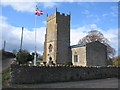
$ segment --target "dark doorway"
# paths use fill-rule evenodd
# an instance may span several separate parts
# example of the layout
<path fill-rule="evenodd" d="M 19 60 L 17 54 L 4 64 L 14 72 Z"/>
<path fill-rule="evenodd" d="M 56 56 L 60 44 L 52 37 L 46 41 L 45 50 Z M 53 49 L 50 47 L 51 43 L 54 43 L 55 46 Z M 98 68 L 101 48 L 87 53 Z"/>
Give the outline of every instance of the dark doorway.
<path fill-rule="evenodd" d="M 49 60 L 52 61 L 52 57 L 49 57 Z"/>

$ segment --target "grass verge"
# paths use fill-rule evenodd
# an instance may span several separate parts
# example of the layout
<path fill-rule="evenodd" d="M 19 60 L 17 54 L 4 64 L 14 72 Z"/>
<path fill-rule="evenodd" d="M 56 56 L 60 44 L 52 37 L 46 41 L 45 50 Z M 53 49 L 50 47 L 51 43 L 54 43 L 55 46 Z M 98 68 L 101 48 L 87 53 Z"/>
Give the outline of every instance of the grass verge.
<path fill-rule="evenodd" d="M 2 85 L 5 86 L 6 86 L 10 78 L 10 68 L 5 69 L 2 73 Z"/>

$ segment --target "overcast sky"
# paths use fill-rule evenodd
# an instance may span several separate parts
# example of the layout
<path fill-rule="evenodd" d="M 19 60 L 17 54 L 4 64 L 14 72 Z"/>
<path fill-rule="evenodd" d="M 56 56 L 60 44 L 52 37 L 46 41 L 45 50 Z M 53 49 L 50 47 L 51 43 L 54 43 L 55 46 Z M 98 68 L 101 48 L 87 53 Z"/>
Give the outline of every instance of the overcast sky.
<path fill-rule="evenodd" d="M 34 51 L 34 47 L 35 41 L 34 37 L 35 33 L 34 31 L 35 25 L 35 6 L 38 5 L 38 8 L 45 12 L 44 13 L 44 14 L 40 16 L 37 17 L 37 24 L 36 28 L 37 32 L 37 53 L 38 51 L 41 55 L 43 53 L 44 43 L 46 28 L 46 14 L 50 15 L 54 13 L 55 12 L 55 8 L 58 8 L 58 11 L 62 13 L 66 13 L 66 15 L 69 11 L 71 14 L 71 27 L 70 25 L 71 31 L 71 45 L 74 45 L 78 43 L 79 39 L 80 39 L 86 35 L 87 35 L 88 31 L 93 30 L 97 30 L 103 33 L 105 37 L 109 40 L 109 44 L 117 51 L 118 51 L 118 3 L 116 2 L 38 2 L 22 2 L 23 0 L 20 2 L 9 2 L 6 0 L 5 1 L 7 2 L 2 1 L 1 3 L 2 9 L 2 14 L 0 17 L 0 21 L 2 21 L 2 23 L 0 23 L 0 27 L 2 28 L 2 37 L 0 37 L 2 44 L 3 46 L 3 42 L 5 39 L 6 43 L 6 49 L 7 51 L 18 50 L 20 46 L 21 31 L 21 27 L 24 27 L 23 42 L 23 49 L 25 49 L 31 52 Z M 1 48 L 3 47 L 2 45 Z"/>

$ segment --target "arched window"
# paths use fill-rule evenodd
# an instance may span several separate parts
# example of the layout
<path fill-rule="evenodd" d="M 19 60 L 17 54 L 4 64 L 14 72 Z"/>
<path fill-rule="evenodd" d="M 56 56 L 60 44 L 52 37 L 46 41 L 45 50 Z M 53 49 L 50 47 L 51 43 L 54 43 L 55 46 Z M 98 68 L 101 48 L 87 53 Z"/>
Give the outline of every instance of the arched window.
<path fill-rule="evenodd" d="M 78 62 L 78 56 L 76 51 L 74 54 L 74 62 Z"/>
<path fill-rule="evenodd" d="M 49 48 L 49 52 L 52 52 L 52 49 L 53 47 L 50 43 Z"/>
<path fill-rule="evenodd" d="M 75 55 L 77 55 L 77 52 L 75 50 Z"/>

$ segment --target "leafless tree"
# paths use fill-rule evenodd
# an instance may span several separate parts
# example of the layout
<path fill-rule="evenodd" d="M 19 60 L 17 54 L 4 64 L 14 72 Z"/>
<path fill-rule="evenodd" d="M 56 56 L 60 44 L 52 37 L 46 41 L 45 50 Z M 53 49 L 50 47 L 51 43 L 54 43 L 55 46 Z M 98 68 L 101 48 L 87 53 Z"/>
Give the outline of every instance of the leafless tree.
<path fill-rule="evenodd" d="M 82 44 L 82 43 L 86 44 L 94 41 L 98 41 L 106 45 L 107 47 L 107 51 L 108 59 L 111 58 L 113 58 L 115 54 L 115 49 L 110 46 L 109 43 L 108 39 L 104 37 L 104 36 L 100 31 L 96 30 L 91 30 L 93 31 L 89 31 L 88 34 L 89 35 L 87 35 L 81 39 L 79 40 L 78 44 Z"/>

